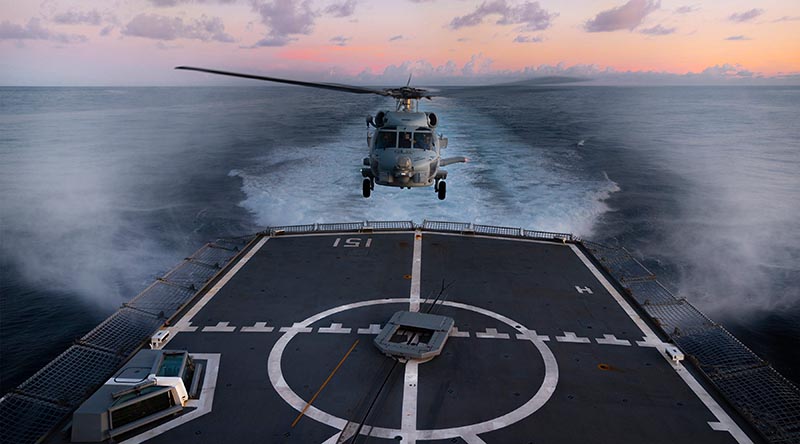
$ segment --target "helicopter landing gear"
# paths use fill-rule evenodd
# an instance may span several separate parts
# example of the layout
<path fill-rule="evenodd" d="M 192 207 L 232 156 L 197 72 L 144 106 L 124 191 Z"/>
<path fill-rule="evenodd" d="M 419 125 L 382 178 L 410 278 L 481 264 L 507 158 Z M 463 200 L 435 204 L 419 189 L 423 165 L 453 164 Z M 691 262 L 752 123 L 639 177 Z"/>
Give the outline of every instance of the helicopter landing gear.
<path fill-rule="evenodd" d="M 363 197 L 368 198 L 370 197 L 372 188 L 372 181 L 369 179 L 364 179 L 363 183 L 362 184 L 362 191 Z"/>
<path fill-rule="evenodd" d="M 435 189 L 436 192 L 439 200 L 444 200 L 446 197 L 446 182 L 442 180 L 442 181 L 437 182 Z"/>

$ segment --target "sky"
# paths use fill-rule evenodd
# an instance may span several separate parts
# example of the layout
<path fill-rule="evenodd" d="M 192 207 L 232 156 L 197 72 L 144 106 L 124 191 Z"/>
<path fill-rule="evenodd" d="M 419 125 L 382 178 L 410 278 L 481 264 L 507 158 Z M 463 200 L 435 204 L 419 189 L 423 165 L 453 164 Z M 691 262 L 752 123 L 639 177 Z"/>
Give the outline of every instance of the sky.
<path fill-rule="evenodd" d="M 564 0 L 299 0 L 0 0 L 0 85 L 77 85 L 199 85 L 240 84 L 244 81 L 171 70 L 177 64 L 312 80 L 381 85 L 403 83 L 413 72 L 415 83 L 433 85 L 494 83 L 546 76 L 572 76 L 613 84 L 800 84 L 800 0 Z"/>

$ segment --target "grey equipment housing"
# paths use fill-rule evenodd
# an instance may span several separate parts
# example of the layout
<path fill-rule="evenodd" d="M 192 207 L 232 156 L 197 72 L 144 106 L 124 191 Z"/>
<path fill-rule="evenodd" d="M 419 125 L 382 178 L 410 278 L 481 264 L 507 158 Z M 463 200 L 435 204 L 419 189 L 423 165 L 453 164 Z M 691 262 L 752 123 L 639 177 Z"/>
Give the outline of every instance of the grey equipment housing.
<path fill-rule="evenodd" d="M 414 360 L 427 360 L 440 354 L 454 325 L 454 320 L 449 317 L 416 312 L 399 311 L 394 314 L 374 340 L 375 345 L 385 354 L 401 361 Z"/>

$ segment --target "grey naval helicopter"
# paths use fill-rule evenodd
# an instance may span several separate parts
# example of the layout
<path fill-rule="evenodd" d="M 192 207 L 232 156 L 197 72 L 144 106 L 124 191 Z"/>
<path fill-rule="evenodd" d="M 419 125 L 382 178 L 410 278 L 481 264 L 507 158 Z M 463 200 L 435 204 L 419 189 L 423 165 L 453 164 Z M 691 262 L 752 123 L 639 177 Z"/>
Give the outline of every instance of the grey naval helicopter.
<path fill-rule="evenodd" d="M 439 122 L 436 114 L 429 112 L 419 112 L 418 107 L 420 99 L 430 99 L 434 96 L 424 89 L 410 87 L 411 77 L 405 87 L 385 89 L 372 89 L 347 85 L 309 82 L 185 66 L 179 66 L 174 69 L 196 71 L 213 74 L 260 80 L 360 94 L 374 94 L 394 98 L 396 102 L 395 111 L 380 111 L 374 116 L 368 116 L 366 120 L 367 128 L 371 126 L 376 129 L 372 132 L 368 131 L 367 142 L 369 149 L 369 157 L 364 158 L 361 172 L 364 179 L 362 185 L 362 193 L 365 198 L 369 198 L 375 185 L 405 188 L 433 186 L 440 200 L 445 200 L 447 171 L 440 168 L 451 164 L 465 162 L 466 158 L 461 156 L 441 158 L 441 150 L 447 148 L 447 138 L 435 131 Z"/>

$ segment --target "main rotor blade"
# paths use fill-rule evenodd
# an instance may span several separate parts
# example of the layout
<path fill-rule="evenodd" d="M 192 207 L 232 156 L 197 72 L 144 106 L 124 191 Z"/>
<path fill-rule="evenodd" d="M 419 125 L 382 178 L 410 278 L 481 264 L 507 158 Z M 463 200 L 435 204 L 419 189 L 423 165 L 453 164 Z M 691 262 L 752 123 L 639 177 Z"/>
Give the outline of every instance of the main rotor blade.
<path fill-rule="evenodd" d="M 195 71 L 228 76 L 244 78 L 282 83 L 301 86 L 340 91 L 361 94 L 375 94 L 383 96 L 391 96 L 392 94 L 386 91 L 364 88 L 355 86 L 323 83 L 309 82 L 287 79 L 224 71 L 202 68 L 186 66 L 179 66 L 174 69 Z"/>

